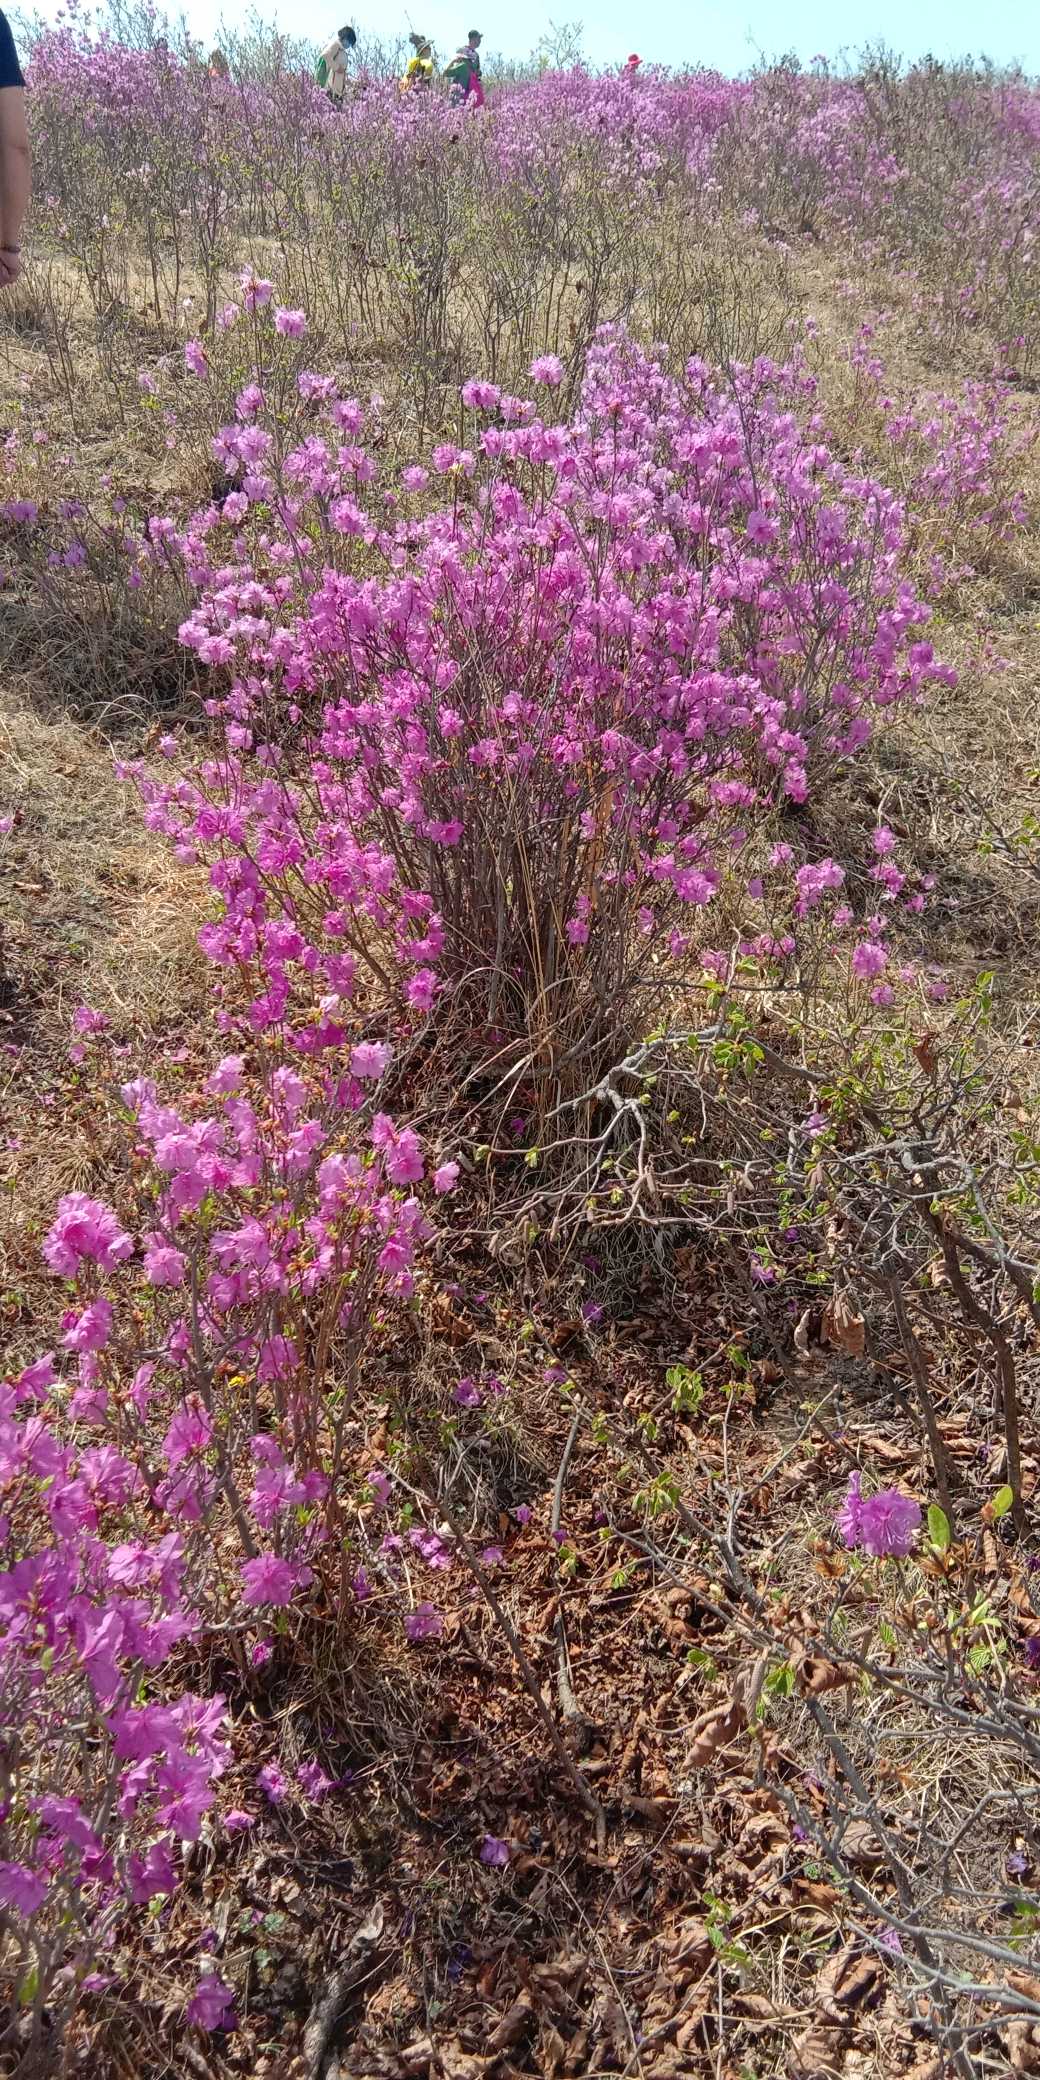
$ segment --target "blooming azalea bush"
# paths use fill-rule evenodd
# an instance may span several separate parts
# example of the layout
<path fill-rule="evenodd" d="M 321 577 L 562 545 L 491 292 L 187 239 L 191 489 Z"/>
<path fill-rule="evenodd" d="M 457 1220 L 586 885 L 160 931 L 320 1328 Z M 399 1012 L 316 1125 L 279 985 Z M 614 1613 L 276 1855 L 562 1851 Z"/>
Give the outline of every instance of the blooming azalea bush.
<path fill-rule="evenodd" d="M 380 1502 L 355 1457 L 351 1418 L 374 1328 L 408 1297 L 432 1224 L 419 1196 L 427 1168 L 417 1135 L 374 1107 L 371 1095 L 389 1063 L 386 1045 L 349 1039 L 337 1000 L 327 996 L 296 1067 L 276 1056 L 222 1058 L 195 1100 L 163 1101 L 150 1078 L 131 1079 L 108 1102 L 121 1107 L 128 1141 L 123 1213 L 77 1190 L 62 1197 L 42 1250 L 49 1273 L 66 1288 L 60 1348 L 8 1378 L 2 1389 L 0 1473 L 6 1565 L 0 1579 L 3 1721 L 0 1897 L 18 1933 L 19 1978 L 36 2019 L 61 1985 L 69 1992 L 89 1976 L 127 1910 L 175 1889 L 183 1844 L 196 1841 L 230 1754 L 224 1697 L 197 1695 L 184 1680 L 203 1635 L 224 1637 L 243 1676 L 269 1652 L 268 1629 L 295 1599 L 319 1601 L 341 1628 L 372 1591 L 360 1555 L 393 1587 L 407 1638 L 434 1636 L 440 1624 L 427 1601 L 411 1615 L 394 1553 L 356 1512 L 359 1493 L 381 1514 L 391 1485 L 379 1475 Z M 72 1052 L 99 1092 L 113 1069 L 102 1019 L 83 1008 Z M 458 1169 L 445 1162 L 433 1178 L 433 1197 L 451 1189 Z"/>
<path fill-rule="evenodd" d="M 188 862 L 207 858 L 222 914 L 202 939 L 218 969 L 250 975 L 252 1031 L 291 1031 L 294 1048 L 321 1048 L 314 998 L 327 989 L 415 1022 L 460 1007 L 490 1060 L 523 1034 L 538 1035 L 536 1077 L 560 1102 L 609 1063 L 672 991 L 702 973 L 712 907 L 764 905 L 776 925 L 755 939 L 763 958 L 790 959 L 796 924 L 845 878 L 835 862 L 812 863 L 775 828 L 825 776 L 868 744 L 875 716 L 949 675 L 922 634 L 929 615 L 902 572 L 903 509 L 880 483 L 847 473 L 828 448 L 805 371 L 762 363 L 720 386 L 698 362 L 676 378 L 623 333 L 607 331 L 590 354 L 579 414 L 564 424 L 484 380 L 463 386 L 472 445 L 439 444 L 428 461 L 387 476 L 371 443 L 371 411 L 311 375 L 314 430 L 291 448 L 266 410 L 262 371 L 239 395 L 237 415 L 213 440 L 232 490 L 184 524 L 152 522 L 151 551 L 180 561 L 198 596 L 180 638 L 215 675 L 209 711 L 222 730 L 219 753 L 167 780 L 138 765 L 147 818 Z M 867 932 L 853 971 L 875 980 L 888 961 Z M 532 364 L 531 381 L 550 401 L 561 369 L 551 355 Z"/>
<path fill-rule="evenodd" d="M 149 311 L 159 325 L 178 327 L 185 295 L 196 299 L 211 331 L 228 275 L 243 251 L 277 243 L 287 309 L 307 309 L 322 338 L 355 351 L 359 334 L 381 330 L 424 356 L 442 355 L 459 376 L 460 331 L 471 359 L 480 340 L 495 379 L 512 383 L 540 344 L 556 351 L 647 296 L 645 253 L 662 245 L 682 268 L 682 245 L 669 241 L 669 220 L 684 220 L 695 245 L 725 222 L 796 240 L 811 232 L 903 273 L 924 336 L 961 348 L 982 332 L 1004 369 L 1029 375 L 1040 344 L 1031 275 L 1036 243 L 1037 91 L 1024 80 L 930 63 L 901 70 L 874 57 L 856 74 L 776 63 L 744 79 L 646 66 L 596 74 L 580 64 L 494 83 L 486 109 L 457 109 L 446 94 L 400 95 L 395 78 L 366 65 L 342 109 L 316 90 L 303 52 L 240 53 L 233 79 L 217 80 L 155 19 L 140 24 L 138 48 L 64 24 L 35 38 L 32 56 L 40 221 L 51 250 L 79 271 L 100 321 L 129 308 L 143 273 Z"/>
<path fill-rule="evenodd" d="M 928 576 L 930 592 L 939 594 L 992 565 L 997 551 L 1020 536 L 1030 518 L 1024 481 L 1038 435 L 1034 417 L 1014 398 L 1009 383 L 968 379 L 952 394 L 927 392 L 903 403 L 889 394 L 887 371 L 877 343 L 878 324 L 865 321 L 848 353 L 855 377 L 854 401 L 857 429 L 865 420 L 871 448 L 887 480 L 899 486 L 909 516 L 911 551 Z"/>

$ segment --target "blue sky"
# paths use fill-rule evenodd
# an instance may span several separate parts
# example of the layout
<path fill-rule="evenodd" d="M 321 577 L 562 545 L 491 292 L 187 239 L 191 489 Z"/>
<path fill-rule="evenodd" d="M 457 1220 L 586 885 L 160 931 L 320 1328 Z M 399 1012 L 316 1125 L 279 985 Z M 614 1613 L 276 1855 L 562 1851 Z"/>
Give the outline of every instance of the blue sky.
<path fill-rule="evenodd" d="M 759 59 L 792 50 L 805 62 L 820 52 L 833 61 L 868 44 L 884 43 L 906 57 L 986 55 L 1000 65 L 1020 61 L 1027 71 L 1040 75 L 1040 7 L 1035 0 L 991 0 L 983 7 L 961 0 L 857 0 L 847 9 L 825 0 L 655 0 L 537 0 L 505 7 L 500 0 L 306 0 L 256 0 L 256 10 L 294 37 L 310 37 L 319 44 L 336 30 L 344 6 L 361 33 L 387 40 L 416 27 L 432 37 L 439 52 L 449 54 L 471 25 L 483 29 L 486 52 L 500 51 L 512 57 L 526 56 L 552 25 L 581 20 L 585 53 L 597 64 L 621 63 L 630 51 L 675 66 L 701 62 L 731 73 L 745 70 Z M 254 0 L 158 0 L 174 18 L 183 11 L 193 33 L 211 42 L 221 19 L 238 26 L 254 9 Z"/>
<path fill-rule="evenodd" d="M 745 70 L 761 53 L 770 58 L 792 48 L 806 62 L 819 52 L 834 60 L 842 51 L 881 41 L 907 56 L 985 54 L 1000 64 L 1020 61 L 1029 72 L 1040 73 L 1040 9 L 1033 0 L 992 0 L 984 7 L 960 0 L 862 0 L 843 8 L 829 0 L 710 0 L 589 0 L 526 0 L 526 4 L 502 7 L 493 0 L 461 0 L 473 20 L 451 0 L 379 0 L 353 0 L 357 29 L 384 38 L 413 26 L 432 36 L 439 50 L 450 51 L 471 25 L 483 28 L 486 48 L 518 57 L 527 54 L 551 25 L 581 20 L 585 52 L 598 64 L 620 63 L 629 52 L 672 65 L 702 62 L 729 72 Z M 265 0 L 263 14 L 275 16 L 286 31 L 320 38 L 336 29 L 336 0 L 310 0 L 306 17 L 297 0 Z M 241 18 L 236 0 L 188 0 L 188 19 L 205 36 L 222 12 L 229 22 Z"/>
<path fill-rule="evenodd" d="M 792 49 L 806 62 L 819 52 L 834 60 L 842 49 L 882 42 L 907 56 L 985 54 L 1002 64 L 1018 60 L 1029 70 L 1040 73 L 1040 9 L 1034 0 L 993 0 L 984 7 L 960 0 L 858 0 L 844 8 L 828 0 L 704 0 L 592 0 L 583 8 L 578 0 L 543 0 L 504 10 L 480 0 L 464 0 L 477 8 L 487 47 L 524 55 L 551 24 L 581 19 L 586 53 L 599 64 L 620 61 L 632 50 L 644 58 L 676 65 L 700 61 L 728 72 L 743 71 L 762 54 L 770 58 Z M 471 25 L 448 0 L 408 0 L 424 17 L 414 22 L 445 46 Z M 365 12 L 359 18 L 370 31 L 389 21 L 382 11 L 373 19 Z"/>

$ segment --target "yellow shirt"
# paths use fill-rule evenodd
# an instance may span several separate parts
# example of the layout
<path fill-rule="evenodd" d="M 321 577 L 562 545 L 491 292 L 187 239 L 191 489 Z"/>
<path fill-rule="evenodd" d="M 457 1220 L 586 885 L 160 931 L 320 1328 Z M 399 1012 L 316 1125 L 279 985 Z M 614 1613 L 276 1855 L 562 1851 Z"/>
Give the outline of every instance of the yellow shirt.
<path fill-rule="evenodd" d="M 434 66 L 432 56 L 426 57 L 416 55 L 409 63 L 401 83 L 403 89 L 429 86 L 432 82 Z"/>

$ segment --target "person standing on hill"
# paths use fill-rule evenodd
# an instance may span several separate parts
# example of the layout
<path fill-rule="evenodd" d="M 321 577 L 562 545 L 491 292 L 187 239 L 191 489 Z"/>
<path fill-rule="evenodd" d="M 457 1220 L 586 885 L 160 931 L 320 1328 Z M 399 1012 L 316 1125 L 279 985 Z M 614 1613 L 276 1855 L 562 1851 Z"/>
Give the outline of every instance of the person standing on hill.
<path fill-rule="evenodd" d="M 407 66 L 401 83 L 402 89 L 408 91 L 428 89 L 432 83 L 434 71 L 433 51 L 430 41 L 420 34 L 413 32 L 409 39 L 413 47 L 414 54 Z"/>
<path fill-rule="evenodd" d="M 21 273 L 21 232 L 31 196 L 31 164 L 26 117 L 24 82 L 11 30 L 5 15 L 0 11 L 0 288 L 11 285 Z"/>
<path fill-rule="evenodd" d="M 479 51 L 482 40 L 481 32 L 470 30 L 466 44 L 459 49 L 444 73 L 444 78 L 452 85 L 453 99 L 464 102 L 472 99 L 476 106 L 484 106 L 484 98 Z"/>
<path fill-rule="evenodd" d="M 354 27 L 344 25 L 320 56 L 316 70 L 316 84 L 327 92 L 330 100 L 338 106 L 345 98 L 348 81 L 348 56 L 356 47 L 357 39 Z"/>

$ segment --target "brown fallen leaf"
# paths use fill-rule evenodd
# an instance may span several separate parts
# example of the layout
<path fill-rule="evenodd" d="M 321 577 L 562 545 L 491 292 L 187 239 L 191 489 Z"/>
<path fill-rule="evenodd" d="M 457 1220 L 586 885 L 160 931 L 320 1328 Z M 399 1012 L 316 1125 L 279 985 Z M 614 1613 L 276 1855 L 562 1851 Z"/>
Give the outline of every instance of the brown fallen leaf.
<path fill-rule="evenodd" d="M 732 1997 L 728 2004 L 729 2012 L 747 2025 L 754 2027 L 763 2027 L 775 2024 L 779 2013 L 774 2003 L 766 1996 L 748 1992 L 741 1992 Z"/>
<path fill-rule="evenodd" d="M 701 1768 L 707 1765 L 719 1751 L 728 1746 L 747 1725 L 746 1707 L 742 1698 L 736 1697 L 727 1704 L 711 1709 L 696 1720 L 690 1730 L 690 1745 L 685 1759 L 690 1768 Z"/>
<path fill-rule="evenodd" d="M 820 2012 L 795 2041 L 788 2064 L 789 2080 L 829 2080 L 843 2072 L 853 2027 L 859 2015 L 877 2004 L 884 1994 L 884 1981 L 879 1963 L 874 1958 L 860 1954 L 848 1944 L 827 1960 L 818 1974 L 813 2002 Z"/>
<path fill-rule="evenodd" d="M 480 2080 L 494 2063 L 494 2059 L 467 2051 L 456 2036 L 440 2043 L 437 2048 L 438 2065 L 445 2080 Z"/>
<path fill-rule="evenodd" d="M 824 1308 L 821 1323 L 821 1333 L 824 1341 L 849 1356 L 862 1357 L 865 1350 L 865 1320 L 844 1297 L 836 1293 Z"/>
<path fill-rule="evenodd" d="M 864 1819 L 853 1819 L 841 1837 L 841 1852 L 844 1859 L 856 1869 L 868 1871 L 878 1869 L 887 1861 L 886 1852 L 871 1824 Z M 872 1963 L 872 1959 L 862 1961 Z"/>
<path fill-rule="evenodd" d="M 671 1967 L 705 1970 L 712 1956 L 712 1948 L 706 1923 L 703 1919 L 693 1917 L 685 1920 L 665 1938 L 663 1953 Z"/>
<path fill-rule="evenodd" d="M 399 2054 L 401 2063 L 409 2074 L 421 2075 L 428 2072 L 433 2062 L 435 2051 L 432 2039 L 427 2035 L 414 2040 L 403 2048 Z"/>
<path fill-rule="evenodd" d="M 542 2069 L 549 2080 L 555 2080 L 555 2076 L 562 2070 L 567 2054 L 567 2047 L 562 2036 L 552 2023 L 543 2025 L 540 2040 L 540 2053 Z"/>
<path fill-rule="evenodd" d="M 498 2055 L 515 2044 L 532 2017 L 533 2009 L 531 1997 L 524 1988 L 503 2015 L 487 2039 L 487 2050 L 489 2054 Z"/>
<path fill-rule="evenodd" d="M 438 1292 L 433 1297 L 432 1305 L 427 1318 L 431 1335 L 457 1345 L 467 1344 L 473 1336 L 473 1324 L 458 1311 L 446 1293 Z"/>
<path fill-rule="evenodd" d="M 581 2028 L 573 2038 L 568 2048 L 564 2069 L 570 2075 L 577 2077 L 587 2072 L 590 2067 L 589 2048 L 590 2042 L 588 2030 Z"/>
<path fill-rule="evenodd" d="M 674 1802 L 631 1794 L 625 1801 L 627 1809 L 636 1815 L 648 1821 L 660 1831 L 670 1824 L 676 1809 Z"/>
<path fill-rule="evenodd" d="M 575 1997 L 588 1970 L 588 1960 L 578 1953 L 564 1955 L 558 1959 L 535 1965 L 531 1968 L 529 1978 L 533 1995 L 539 2006 L 553 2015 L 568 2015 L 574 2011 Z"/>
<path fill-rule="evenodd" d="M 923 1033 L 919 1039 L 912 1046 L 912 1053 L 922 1069 L 930 1078 L 934 1078 L 938 1065 L 938 1056 L 935 1043 L 937 1034 L 930 1030 Z"/>
<path fill-rule="evenodd" d="M 797 1873 L 791 1881 L 791 1891 L 793 1900 L 824 1909 L 832 1908 L 837 1904 L 839 1896 L 835 1887 L 825 1881 L 808 1879 Z"/>
<path fill-rule="evenodd" d="M 483 1965 L 477 1979 L 477 1990 L 484 2001 L 490 2002 L 492 1997 L 495 1983 L 501 1963 L 501 1956 L 495 1956 Z"/>
<path fill-rule="evenodd" d="M 890 1440 L 876 1433 L 867 1433 L 859 1440 L 863 1450 L 889 1464 L 907 1464 L 914 1455 L 913 1449 L 903 1445 L 897 1445 Z"/>
<path fill-rule="evenodd" d="M 673 1838 L 669 1844 L 670 1854 L 694 1866 L 703 1866 L 704 1870 L 710 1867 L 721 1846 L 721 1839 L 711 1831 L 705 1833 L 704 1839 L 685 1838 Z"/>
<path fill-rule="evenodd" d="M 581 1317 L 559 1320 L 553 1326 L 550 1333 L 550 1341 L 554 1349 L 558 1350 L 579 1337 L 584 1333 L 585 1325 Z"/>
<path fill-rule="evenodd" d="M 812 2024 L 799 2035 L 792 2047 L 787 2068 L 791 2080 L 837 2080 L 844 2066 L 845 2032 L 832 2026 Z"/>
<path fill-rule="evenodd" d="M 1009 2024 L 1007 2043 L 1008 2060 L 1011 2071 L 1031 2075 L 1040 2075 L 1040 2027 L 1022 2018 L 1017 2018 Z"/>
<path fill-rule="evenodd" d="M 356 1929 L 347 1946 L 342 1964 L 322 1981 L 314 1998 L 304 2031 L 303 2052 L 309 2080 L 317 2080 L 327 2062 L 351 2001 L 363 1983 L 370 1980 L 375 1970 L 386 1969 L 388 1954 L 379 1948 L 384 1933 L 385 1913 L 381 1902 L 377 1901 L 366 1918 Z"/>
<path fill-rule="evenodd" d="M 618 1774 L 621 1779 L 625 1778 L 628 1774 L 641 1743 L 647 1724 L 646 1714 L 642 1711 L 637 1711 L 623 1749 L 618 1766 Z M 681 1591 L 682 1596 L 687 1592 Z"/>
<path fill-rule="evenodd" d="M 825 1964 L 818 1975 L 815 1995 L 827 2017 L 844 2021 L 848 2016 L 873 2006 L 884 1994 L 884 1980 L 879 1960 L 858 1952 L 848 1944 Z"/>
<path fill-rule="evenodd" d="M 804 1640 L 795 1640 L 792 1645 L 788 1658 L 800 1692 L 812 1696 L 820 1696 L 832 1690 L 848 1686 L 855 1681 L 854 1672 L 823 1655 L 813 1652 Z"/>
<path fill-rule="evenodd" d="M 685 2013 L 676 2034 L 676 2051 L 686 2059 L 695 2047 L 704 2050 L 703 2026 L 705 2018 L 711 2006 L 711 1987 L 705 1986 L 694 2000 L 689 2011 Z"/>
<path fill-rule="evenodd" d="M 614 1993 L 608 1993 L 597 2003 L 596 2018 L 598 2027 L 609 2039 L 611 2049 L 615 2057 L 623 2063 L 631 2048 L 632 2040 L 632 2027 L 622 2003 Z"/>

